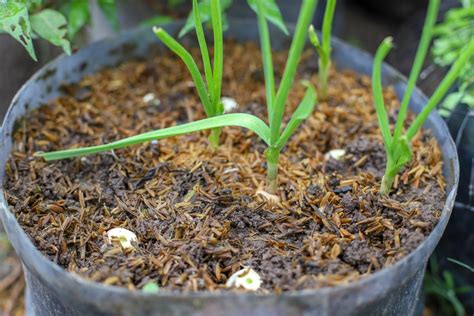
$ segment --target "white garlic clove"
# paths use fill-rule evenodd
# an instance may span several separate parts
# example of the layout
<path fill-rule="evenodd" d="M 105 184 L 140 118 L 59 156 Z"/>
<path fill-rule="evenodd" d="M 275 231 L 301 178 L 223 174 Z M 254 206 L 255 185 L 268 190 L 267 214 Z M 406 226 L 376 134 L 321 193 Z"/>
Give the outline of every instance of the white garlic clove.
<path fill-rule="evenodd" d="M 145 103 L 150 104 L 157 106 L 159 106 L 161 103 L 162 102 L 158 99 L 156 97 L 154 93 L 149 93 L 145 95 L 144 94 L 143 98 L 142 98 Z"/>
<path fill-rule="evenodd" d="M 155 95 L 153 93 L 149 93 L 143 96 L 143 101 L 146 103 L 148 103 L 154 100 L 155 99 Z"/>
<path fill-rule="evenodd" d="M 263 190 L 258 190 L 257 189 L 256 194 L 260 196 L 265 200 L 272 203 L 279 203 L 280 201 L 280 197 L 276 195 L 272 194 L 269 193 Z"/>
<path fill-rule="evenodd" d="M 107 237 L 109 245 L 110 244 L 114 241 L 119 241 L 122 247 L 126 249 L 133 248 L 132 242 L 136 243 L 138 239 L 137 238 L 136 234 L 129 230 L 122 228 L 113 228 L 107 232 Z"/>
<path fill-rule="evenodd" d="M 224 108 L 224 113 L 228 113 L 234 110 L 238 105 L 235 99 L 227 97 L 222 97 L 221 100 L 222 103 Z"/>
<path fill-rule="evenodd" d="M 327 159 L 332 158 L 336 160 L 340 160 L 346 153 L 346 150 L 342 149 L 333 149 L 326 153 L 325 158 Z"/>
<path fill-rule="evenodd" d="M 226 285 L 227 287 L 231 287 L 242 288 L 246 290 L 255 291 L 259 289 L 262 283 L 261 276 L 260 278 L 259 274 L 252 269 L 247 267 L 235 273 L 227 280 Z"/>

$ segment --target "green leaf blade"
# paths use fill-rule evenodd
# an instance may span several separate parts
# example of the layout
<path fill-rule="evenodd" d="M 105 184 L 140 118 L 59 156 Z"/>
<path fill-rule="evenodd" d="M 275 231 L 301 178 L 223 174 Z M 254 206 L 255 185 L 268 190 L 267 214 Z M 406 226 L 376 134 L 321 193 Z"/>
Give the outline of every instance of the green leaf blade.
<path fill-rule="evenodd" d="M 261 10 L 266 19 L 280 29 L 285 35 L 289 35 L 289 32 L 286 26 L 279 8 L 275 0 L 247 0 L 249 5 L 254 12 L 258 13 L 258 9 L 257 2 L 261 4 L 262 9 Z"/>
<path fill-rule="evenodd" d="M 201 23 L 205 24 L 210 21 L 211 21 L 212 17 L 211 4 L 211 0 L 202 0 L 199 4 L 199 11 Z M 192 11 L 188 17 L 183 27 L 180 31 L 178 36 L 181 38 L 191 31 L 195 28 L 196 22 Z M 221 12 L 223 16 L 225 11 L 229 8 L 232 3 L 232 0 L 220 0 L 221 8 Z M 225 20 L 225 16 L 223 19 Z M 225 22 L 224 25 L 225 27 Z"/>
<path fill-rule="evenodd" d="M 323 55 L 324 53 L 317 34 L 313 25 L 310 25 L 308 32 L 310 41 L 313 46 L 314 46 L 318 53 L 318 54 Z"/>
<path fill-rule="evenodd" d="M 382 42 L 377 50 L 374 60 L 372 79 L 373 91 L 373 97 L 376 110 L 377 117 L 384 142 L 385 148 L 388 155 L 391 155 L 392 138 L 389 123 L 387 112 L 385 106 L 383 97 L 382 82 L 382 65 L 385 58 L 393 46 L 392 38 L 388 37 Z"/>
<path fill-rule="evenodd" d="M 140 26 L 145 27 L 161 26 L 164 25 L 171 23 L 173 20 L 171 17 L 163 15 L 158 15 L 151 18 L 145 20 L 140 23 Z"/>
<path fill-rule="evenodd" d="M 191 75 L 194 82 L 207 116 L 213 116 L 213 109 L 206 86 L 203 79 L 198 67 L 191 54 L 162 28 L 153 28 L 155 35 L 171 50 L 180 57 L 187 67 Z"/>
<path fill-rule="evenodd" d="M 423 109 L 418 115 L 406 132 L 406 136 L 408 140 L 411 140 L 421 128 L 431 112 L 432 112 L 444 97 L 450 88 L 455 82 L 458 78 L 467 63 L 469 63 L 471 59 L 474 55 L 474 39 L 471 39 L 459 57 L 455 62 L 434 92 L 428 101 L 427 105 Z"/>
<path fill-rule="evenodd" d="M 116 1 L 114 0 L 98 0 L 98 4 L 102 12 L 112 26 L 114 30 L 118 31 L 120 27 L 118 18 L 117 14 Z"/>
<path fill-rule="evenodd" d="M 46 9 L 31 16 L 30 20 L 33 31 L 41 37 L 48 41 L 54 45 L 62 47 L 65 53 L 69 55 L 71 54 L 71 47 L 70 42 L 66 39 L 67 29 L 67 23 L 66 19 L 60 12 L 50 9 Z"/>
<path fill-rule="evenodd" d="M 29 55 L 37 62 L 37 58 L 34 49 L 32 40 L 30 20 L 28 12 L 28 7 L 23 3 L 12 1 L 8 1 L 5 3 L 0 3 L 0 29 L 9 34 L 24 46 Z"/>
<path fill-rule="evenodd" d="M 268 117 L 271 118 L 273 114 L 273 106 L 275 95 L 275 87 L 274 68 L 273 63 L 272 50 L 268 25 L 267 21 L 263 13 L 263 4 L 257 1 L 257 12 L 258 20 L 261 51 L 265 81 L 267 107 Z"/>
<path fill-rule="evenodd" d="M 316 10 L 317 0 L 308 0 L 303 1 L 294 36 L 289 52 L 288 58 L 279 88 L 276 94 L 272 117 L 270 121 L 271 135 L 271 142 L 274 146 L 280 137 L 280 131 L 286 102 L 295 77 L 300 60 L 306 41 L 307 33 L 315 11 Z"/>
<path fill-rule="evenodd" d="M 394 144 L 393 155 L 397 155 L 395 161 L 391 168 L 386 172 L 389 174 L 396 174 L 408 163 L 412 160 L 413 154 L 411 148 L 410 143 L 406 137 L 402 137 L 399 139 L 394 139 L 393 142 Z"/>
<path fill-rule="evenodd" d="M 327 58 L 330 58 L 331 50 L 331 39 L 333 19 L 336 5 L 336 0 L 328 0 L 326 6 L 326 8 L 323 22 L 322 33 L 323 40 L 322 41 L 322 46 L 327 56 Z"/>
<path fill-rule="evenodd" d="M 408 106 L 414 89 L 425 60 L 433 34 L 433 30 L 436 22 L 440 4 L 440 0 L 430 0 L 426 19 L 424 25 L 422 34 L 413 65 L 409 77 L 405 93 L 404 94 L 397 119 L 394 133 L 394 137 L 398 139 L 402 133 L 403 126 L 408 112 Z"/>
<path fill-rule="evenodd" d="M 209 51 L 207 45 L 207 43 L 202 25 L 201 18 L 200 20 L 199 6 L 197 0 L 193 0 L 193 14 L 195 21 L 195 27 L 202 58 L 206 80 L 207 81 L 209 96 L 210 94 L 211 103 L 214 103 L 219 96 L 214 96 L 214 81 L 212 68 L 210 58 Z M 213 116 L 215 111 L 213 109 Z"/>
<path fill-rule="evenodd" d="M 68 36 L 70 40 L 73 40 L 78 32 L 90 21 L 89 1 L 80 0 L 72 0 L 65 3 L 61 10 L 66 17 L 68 22 Z"/>
<path fill-rule="evenodd" d="M 468 270 L 473 273 L 474 273 L 474 267 L 469 266 L 469 265 L 458 260 L 452 258 L 448 258 L 447 260 L 460 266 Z"/>
<path fill-rule="evenodd" d="M 48 161 L 64 159 L 83 156 L 126 147 L 133 145 L 139 144 L 153 140 L 157 140 L 177 136 L 194 132 L 229 126 L 234 126 L 246 128 L 256 133 L 262 140 L 268 144 L 269 140 L 269 128 L 262 120 L 255 116 L 243 113 L 235 113 L 213 117 L 194 122 L 150 132 L 127 138 L 107 144 L 90 147 L 71 149 L 46 153 L 36 153 L 35 156 L 41 157 Z"/>
<path fill-rule="evenodd" d="M 290 138 L 303 121 L 307 119 L 313 112 L 315 106 L 317 102 L 317 94 L 315 88 L 309 83 L 307 90 L 301 102 L 292 116 L 290 120 L 277 143 L 276 147 L 280 149 L 284 147 Z"/>
<path fill-rule="evenodd" d="M 223 107 L 217 108 L 220 101 L 222 87 L 223 67 L 224 59 L 223 36 L 223 26 L 222 17 L 221 0 L 211 0 L 211 17 L 214 36 L 214 57 L 213 80 L 215 103 L 215 114 L 222 114 L 223 110 Z"/>

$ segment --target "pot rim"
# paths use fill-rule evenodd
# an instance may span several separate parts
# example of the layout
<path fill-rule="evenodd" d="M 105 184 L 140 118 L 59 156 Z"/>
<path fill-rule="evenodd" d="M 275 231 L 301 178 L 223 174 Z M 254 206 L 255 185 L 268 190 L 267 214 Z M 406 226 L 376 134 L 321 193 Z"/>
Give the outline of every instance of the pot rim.
<path fill-rule="evenodd" d="M 65 281 L 77 286 L 132 298 L 189 299 L 242 298 L 252 297 L 257 298 L 279 297 L 284 298 L 296 297 L 301 298 L 318 295 L 326 295 L 352 289 L 356 290 L 370 285 L 382 279 L 384 275 L 388 275 L 415 259 L 422 246 L 431 238 L 440 238 L 447 224 L 447 219 L 451 214 L 459 180 L 459 165 L 457 153 L 454 153 L 452 172 L 454 176 L 453 186 L 450 192 L 446 192 L 446 197 L 442 212 L 435 227 L 415 249 L 392 265 L 348 283 L 339 285 L 314 289 L 306 289 L 295 291 L 289 291 L 278 294 L 272 292 L 267 294 L 248 292 L 210 292 L 206 291 L 198 292 L 167 291 L 150 294 L 138 290 L 132 291 L 120 286 L 107 285 L 84 278 L 69 272 L 57 264 L 51 261 L 36 248 L 9 210 L 9 205 L 5 198 L 3 176 L 0 176 L 0 213 L 6 232 L 10 235 L 7 226 L 8 221 L 14 221 L 13 225 L 19 229 L 20 237 L 27 240 L 28 248 L 33 250 L 33 255 L 38 260 L 34 262 L 24 262 L 23 258 L 19 256 L 24 266 L 36 272 L 36 268 L 45 269 L 40 266 L 45 266 L 64 278 Z M 20 97 L 30 84 L 40 79 L 48 69 L 51 69 L 62 61 L 70 57 L 63 53 L 43 66 L 26 82 L 22 86 L 14 96 L 4 117 L 0 130 L 0 148 L 4 146 L 4 140 L 3 135 L 9 131 L 3 131 L 7 127 L 7 122 L 20 99 Z M 106 43 L 128 35 L 140 34 L 150 27 L 139 27 L 129 30 L 123 31 L 115 35 L 95 42 L 79 50 L 76 54 L 85 50 L 92 50 Z M 373 60 L 373 56 L 360 48 L 348 44 L 336 36 L 332 36 L 332 43 L 344 48 L 348 48 L 364 57 Z M 405 84 L 408 79 L 394 68 L 384 62 L 384 71 L 390 71 Z M 253 19 L 241 19 L 231 18 L 229 24 L 254 23 Z M 416 86 L 413 95 L 418 94 L 426 105 L 427 96 Z M 165 25 L 165 27 L 183 25 L 186 20 L 178 20 Z M 434 110 L 429 116 L 443 122 L 438 113 Z M 454 140 L 449 136 L 447 140 L 450 146 L 455 148 Z M 291 34 L 294 30 L 294 25 L 287 25 Z M 448 130 L 445 124 L 442 128 Z M 4 164 L 0 169 L 5 169 Z M 359 71 L 357 75 L 363 75 Z M 446 164 L 444 157 L 442 162 Z M 338 70 L 347 69 L 343 67 Z M 95 73 L 101 69 L 93 71 Z"/>

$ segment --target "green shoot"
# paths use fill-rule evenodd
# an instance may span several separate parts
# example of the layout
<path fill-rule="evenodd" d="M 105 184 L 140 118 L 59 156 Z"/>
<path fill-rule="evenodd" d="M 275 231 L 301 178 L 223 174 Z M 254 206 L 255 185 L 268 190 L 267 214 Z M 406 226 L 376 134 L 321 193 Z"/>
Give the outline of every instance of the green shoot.
<path fill-rule="evenodd" d="M 281 128 L 284 110 L 290 89 L 293 83 L 299 61 L 305 42 L 306 33 L 316 7 L 316 0 L 305 0 L 302 6 L 293 41 L 291 46 L 288 60 L 280 86 L 275 96 L 274 85 L 273 70 L 271 59 L 271 49 L 267 23 L 262 12 L 261 1 L 257 1 L 261 31 L 262 45 L 266 45 L 263 54 L 267 83 L 269 118 L 270 126 L 266 125 L 261 119 L 253 115 L 241 113 L 216 115 L 212 106 L 211 101 L 216 94 L 211 97 L 205 95 L 204 83 L 194 62 L 188 53 L 164 31 L 159 29 L 155 32 L 170 48 L 182 57 L 195 79 L 198 91 L 202 97 L 205 110 L 211 114 L 209 118 L 198 121 L 154 131 L 131 137 L 111 143 L 97 146 L 73 149 L 47 153 L 36 153 L 36 156 L 42 157 L 48 161 L 77 157 L 127 147 L 133 145 L 199 131 L 218 129 L 227 126 L 236 126 L 246 128 L 256 133 L 268 146 L 266 154 L 268 168 L 267 173 L 267 192 L 274 194 L 277 190 L 278 163 L 280 152 L 301 123 L 312 113 L 317 99 L 315 89 L 307 83 L 307 89 L 304 97 L 282 132 Z M 215 66 L 214 77 L 219 70 Z M 215 90 L 218 83 L 213 81 Z"/>
<path fill-rule="evenodd" d="M 433 34 L 433 30 L 436 23 L 439 8 L 440 0 L 430 1 L 426 18 L 423 28 L 422 34 L 415 58 L 414 63 L 409 76 L 407 86 L 402 101 L 394 133 L 394 138 L 399 138 L 402 132 L 403 126 L 407 115 L 409 102 L 424 63 L 430 44 Z"/>
<path fill-rule="evenodd" d="M 373 95 L 378 119 L 387 155 L 387 163 L 386 170 L 381 185 L 380 191 L 382 195 L 388 195 L 398 172 L 412 159 L 412 153 L 410 144 L 415 135 L 421 128 L 431 112 L 443 98 L 449 89 L 458 77 L 462 69 L 474 53 L 474 40 L 471 40 L 467 45 L 429 100 L 422 112 L 418 114 L 414 121 L 405 133 L 402 132 L 408 111 L 408 105 L 427 52 L 432 35 L 439 7 L 439 0 L 430 0 L 427 16 L 422 35 L 415 59 L 414 65 L 410 74 L 406 90 L 397 119 L 394 134 L 392 135 L 387 114 L 385 108 L 382 91 L 382 64 L 384 59 L 392 47 L 392 42 L 390 38 L 385 39 L 379 47 L 375 56 L 372 79 L 373 85 Z"/>
<path fill-rule="evenodd" d="M 284 21 L 280 10 L 275 0 L 266 0 L 262 1 L 256 0 L 247 0 L 248 4 L 255 13 L 259 14 L 264 16 L 266 20 L 267 20 L 282 31 L 285 35 L 289 35 L 289 32 L 286 26 Z M 258 2 L 260 2 L 260 13 L 258 13 Z"/>
<path fill-rule="evenodd" d="M 155 33 L 165 45 L 182 59 L 190 72 L 207 116 L 212 117 L 223 114 L 224 110 L 221 100 L 221 92 L 223 69 L 223 38 L 222 17 L 220 0 L 211 0 L 210 3 L 212 25 L 214 36 L 214 63 L 212 67 L 208 48 L 201 20 L 201 17 L 197 0 L 193 0 L 193 20 L 195 23 L 196 33 L 203 61 L 206 84 L 204 81 L 197 65 L 189 52 L 180 44 L 175 40 L 162 28 L 154 28 Z M 211 130 L 210 141 L 212 148 L 217 148 L 219 144 L 220 128 Z"/>
<path fill-rule="evenodd" d="M 281 128 L 284 111 L 288 96 L 295 77 L 300 58 L 305 44 L 306 36 L 306 32 L 311 22 L 317 4 L 317 0 L 307 0 L 303 2 L 292 43 L 290 49 L 287 62 L 280 85 L 276 94 L 274 90 L 275 86 L 273 71 L 270 40 L 268 32 L 268 24 L 262 1 L 257 1 L 257 14 L 259 22 L 259 28 L 262 50 L 262 55 L 264 70 L 267 95 L 267 106 L 271 132 L 270 145 L 266 153 L 268 169 L 267 176 L 267 190 L 271 193 L 276 192 L 278 186 L 277 181 L 279 156 L 282 148 L 281 139 Z M 307 94 L 308 98 L 305 97 L 302 103 L 305 108 L 313 108 L 316 101 L 316 94 L 310 92 L 314 89 L 309 86 Z M 295 113 L 298 113 L 299 108 Z"/>
<path fill-rule="evenodd" d="M 318 63 L 319 67 L 319 79 L 320 87 L 319 94 L 321 98 L 326 98 L 327 94 L 327 89 L 329 72 L 331 65 L 331 38 L 332 28 L 334 13 L 336 5 L 336 0 L 328 0 L 325 11 L 322 30 L 322 42 L 321 44 L 312 24 L 309 29 L 309 37 L 311 42 L 315 48 L 319 55 L 319 59 Z"/>
<path fill-rule="evenodd" d="M 263 65 L 264 71 L 264 75 L 266 88 L 267 110 L 268 115 L 271 120 L 272 106 L 274 101 L 275 95 L 275 84 L 273 64 L 272 51 L 268 24 L 264 15 L 262 14 L 258 14 L 258 22 L 260 38 L 262 58 Z M 257 2 L 260 11 L 262 11 L 260 2 Z M 257 13 L 259 12 L 257 8 Z"/>

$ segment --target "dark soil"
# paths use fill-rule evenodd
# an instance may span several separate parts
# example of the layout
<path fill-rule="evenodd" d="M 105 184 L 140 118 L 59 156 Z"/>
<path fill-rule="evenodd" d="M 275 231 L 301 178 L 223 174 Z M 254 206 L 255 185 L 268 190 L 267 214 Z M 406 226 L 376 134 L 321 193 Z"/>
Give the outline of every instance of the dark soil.
<path fill-rule="evenodd" d="M 89 146 L 204 117 L 194 86 L 184 65 L 172 54 L 144 61 L 131 61 L 84 79 L 79 85 L 66 87 L 64 96 L 33 112 L 18 125 L 12 155 L 7 167 L 6 194 L 12 210 L 36 246 L 50 259 L 66 269 L 94 281 L 135 289 L 155 280 L 164 291 L 224 291 L 226 278 L 246 265 L 255 269 L 263 279 L 262 292 L 277 292 L 337 285 L 355 280 L 392 264 L 415 249 L 436 225 L 445 199 L 441 154 L 435 139 L 425 132 L 418 134 L 413 143 L 414 159 L 398 177 L 390 198 L 382 198 L 377 190 L 385 165 L 385 157 L 371 96 L 370 80 L 350 72 L 331 72 L 328 101 L 320 101 L 314 113 L 300 128 L 281 155 L 279 203 L 268 202 L 261 193 L 264 189 L 265 173 L 264 144 L 253 133 L 237 128 L 224 128 L 221 138 L 221 147 L 215 152 L 210 149 L 206 133 L 197 133 L 82 158 L 49 163 L 33 157 L 33 153 L 77 146 Z M 238 100 L 240 112 L 250 112 L 266 118 L 265 92 L 258 48 L 253 44 L 227 44 L 223 94 Z M 107 244 L 104 234 L 113 227 L 124 227 L 136 233 L 139 239 L 135 251 L 125 251 L 119 247 Z M 317 83 L 316 56 L 309 50 L 304 56 L 299 76 Z M 393 91 L 389 88 L 384 93 L 392 121 L 399 104 Z M 289 110 L 294 109 L 304 93 L 303 85 L 296 84 L 288 105 Z M 347 153 L 342 160 L 326 159 L 324 153 L 337 148 L 345 148 Z M 275 55 L 277 78 L 282 74 L 286 52 Z M 161 102 L 144 102 L 143 95 L 153 92 Z"/>

